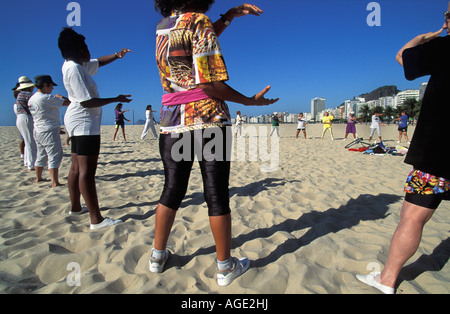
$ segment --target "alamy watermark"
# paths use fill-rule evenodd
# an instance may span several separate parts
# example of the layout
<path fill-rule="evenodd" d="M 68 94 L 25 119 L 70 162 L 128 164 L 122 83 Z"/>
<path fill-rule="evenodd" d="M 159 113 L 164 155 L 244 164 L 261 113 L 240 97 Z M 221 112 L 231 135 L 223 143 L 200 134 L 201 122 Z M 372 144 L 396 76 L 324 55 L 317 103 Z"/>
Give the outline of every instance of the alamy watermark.
<path fill-rule="evenodd" d="M 75 262 L 72 262 L 67 265 L 66 270 L 71 272 L 67 275 L 66 281 L 67 285 L 71 287 L 77 286 L 81 286 L 81 268 L 80 264 Z"/>
<path fill-rule="evenodd" d="M 379 3 L 377 2 L 370 2 L 367 6 L 367 11 L 371 11 L 367 17 L 366 21 L 368 26 L 373 27 L 375 26 L 380 27 L 381 25 L 381 7 Z"/>
<path fill-rule="evenodd" d="M 72 27 L 75 26 L 81 26 L 81 7 L 79 3 L 75 2 L 71 2 L 67 4 L 66 9 L 67 11 L 71 11 L 68 15 L 66 21 L 68 26 Z"/>
<path fill-rule="evenodd" d="M 278 133 L 270 135 L 270 127 L 266 126 L 261 126 L 251 125 L 243 128 L 239 137 L 233 138 L 230 126 L 226 129 L 216 128 L 208 128 L 201 130 L 196 130 L 191 133 L 171 134 L 171 139 L 179 139 L 171 146 L 171 157 L 175 162 L 196 160 L 201 161 L 243 161 L 260 162 L 260 172 L 274 172 L 278 170 L 279 164 L 279 138 Z"/>

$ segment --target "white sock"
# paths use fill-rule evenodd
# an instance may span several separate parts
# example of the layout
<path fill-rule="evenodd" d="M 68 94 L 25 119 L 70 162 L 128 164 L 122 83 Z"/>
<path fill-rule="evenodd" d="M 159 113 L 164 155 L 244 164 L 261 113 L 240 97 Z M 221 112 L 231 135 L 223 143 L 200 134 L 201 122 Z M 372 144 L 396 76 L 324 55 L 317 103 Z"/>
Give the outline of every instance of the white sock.
<path fill-rule="evenodd" d="M 160 250 L 152 249 L 152 257 L 155 259 L 159 260 L 163 258 L 164 256 L 164 252 L 165 254 L 166 250 Z"/>
<path fill-rule="evenodd" d="M 228 269 L 232 269 L 233 267 L 233 260 L 231 256 L 230 258 L 224 261 L 221 261 L 217 260 L 218 271 L 219 270 Z"/>

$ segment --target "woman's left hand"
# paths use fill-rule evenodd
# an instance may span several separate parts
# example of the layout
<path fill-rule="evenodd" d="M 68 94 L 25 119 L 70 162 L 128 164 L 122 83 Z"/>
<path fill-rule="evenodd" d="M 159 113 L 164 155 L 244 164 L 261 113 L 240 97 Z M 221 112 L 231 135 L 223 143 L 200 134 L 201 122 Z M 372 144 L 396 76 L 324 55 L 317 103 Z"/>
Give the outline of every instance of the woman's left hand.
<path fill-rule="evenodd" d="M 260 8 L 255 5 L 245 3 L 245 4 L 235 7 L 229 10 L 226 14 L 233 18 L 245 16 L 251 14 L 257 16 L 258 16 L 264 12 Z"/>

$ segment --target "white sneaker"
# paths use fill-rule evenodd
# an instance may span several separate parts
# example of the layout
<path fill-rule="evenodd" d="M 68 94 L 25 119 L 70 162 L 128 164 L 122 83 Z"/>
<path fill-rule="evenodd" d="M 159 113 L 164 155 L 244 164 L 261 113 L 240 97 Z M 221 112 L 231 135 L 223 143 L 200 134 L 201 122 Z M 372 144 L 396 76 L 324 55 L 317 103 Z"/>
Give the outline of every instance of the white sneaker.
<path fill-rule="evenodd" d="M 217 277 L 218 285 L 224 287 L 222 286 L 227 286 L 232 283 L 233 280 L 240 276 L 247 271 L 250 265 L 250 260 L 249 262 L 248 258 L 244 258 L 238 259 L 233 257 L 233 268 L 231 269 L 218 270 L 217 275 Z"/>
<path fill-rule="evenodd" d="M 170 251 L 166 250 L 163 257 L 160 259 L 156 259 L 151 255 L 149 262 L 149 268 L 150 272 L 155 273 L 162 273 L 164 268 L 164 266 L 170 255 Z M 155 249 L 152 249 L 152 253 L 153 251 Z"/>
<path fill-rule="evenodd" d="M 105 217 L 103 221 L 101 223 L 97 224 L 91 224 L 90 227 L 91 230 L 97 230 L 103 228 L 109 227 L 123 222 L 122 220 L 117 220 L 106 217 Z"/>
<path fill-rule="evenodd" d="M 356 278 L 362 282 L 366 284 L 379 290 L 385 294 L 395 294 L 395 289 L 381 284 L 379 281 L 381 274 L 380 272 L 373 272 L 367 275 L 356 275 Z"/>

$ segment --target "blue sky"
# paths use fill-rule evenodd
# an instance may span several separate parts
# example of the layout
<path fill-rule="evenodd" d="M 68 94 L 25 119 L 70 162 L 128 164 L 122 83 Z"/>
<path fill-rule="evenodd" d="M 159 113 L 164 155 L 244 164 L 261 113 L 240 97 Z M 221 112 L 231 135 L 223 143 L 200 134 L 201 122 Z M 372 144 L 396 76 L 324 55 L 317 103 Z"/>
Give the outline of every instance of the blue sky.
<path fill-rule="evenodd" d="M 405 81 L 402 70 L 395 60 L 395 54 L 408 41 L 419 34 L 438 30 L 444 22 L 443 13 L 447 8 L 449 0 L 385 0 L 377 1 L 381 9 L 381 26 L 369 27 L 366 20 L 371 11 L 367 11 L 368 0 L 247 0 L 263 8 L 264 12 L 260 17 L 250 16 L 236 19 L 222 35 L 220 41 L 230 76 L 229 85 L 246 95 L 251 96 L 268 85 L 273 85 L 268 97 L 281 98 L 277 104 L 267 107 L 245 107 L 238 104 L 228 103 L 233 116 L 238 109 L 249 115 L 265 114 L 276 111 L 309 112 L 311 98 L 325 96 L 327 109 L 336 107 L 346 100 L 384 85 L 396 85 L 402 90 L 409 88 L 417 89 L 426 78 L 411 82 Z M 160 107 L 162 90 L 155 62 L 155 27 L 161 17 L 154 9 L 154 0 L 77 0 L 81 7 L 81 26 L 74 29 L 86 37 L 92 56 L 98 57 L 116 52 L 125 47 L 134 51 L 127 57 L 101 69 L 95 78 L 101 97 L 114 97 L 120 94 L 132 94 L 134 101 L 124 107 L 134 111 L 134 120 L 145 119 L 145 108 L 149 103 L 158 111 Z M 2 1 L 0 36 L 2 40 L 0 86 L 0 105 L 2 109 L 0 125 L 15 125 L 15 116 L 12 109 L 14 101 L 11 90 L 20 76 L 26 75 L 32 78 L 40 74 L 50 74 L 59 85 L 53 92 L 67 96 L 62 83 L 61 68 L 63 61 L 57 46 L 57 38 L 70 12 L 66 10 L 69 0 L 12 1 Z M 245 2 L 234 0 L 217 0 L 208 14 L 214 22 L 230 8 Z M 103 124 L 114 124 L 114 104 L 104 107 Z M 132 119 L 132 113 L 128 113 L 127 118 Z"/>

